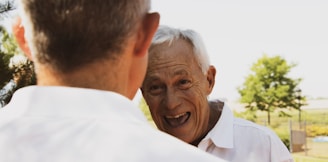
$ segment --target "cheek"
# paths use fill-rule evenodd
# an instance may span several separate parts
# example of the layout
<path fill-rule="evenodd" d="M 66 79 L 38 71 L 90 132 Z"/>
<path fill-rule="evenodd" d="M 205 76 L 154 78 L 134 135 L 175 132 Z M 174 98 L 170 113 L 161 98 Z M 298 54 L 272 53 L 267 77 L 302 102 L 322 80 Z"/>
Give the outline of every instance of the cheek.
<path fill-rule="evenodd" d="M 206 93 L 202 91 L 199 87 L 196 88 L 188 92 L 187 91 L 185 92 L 186 100 L 188 100 L 193 106 L 191 107 L 193 107 L 191 111 L 194 111 L 194 117 L 198 124 L 203 125 L 204 118 L 208 118 L 209 114 L 207 110 L 207 103 L 208 105 L 207 97 Z"/>
<path fill-rule="evenodd" d="M 189 100 L 189 102 L 193 104 L 196 109 L 196 111 L 199 111 L 202 107 L 207 106 L 204 104 L 207 104 L 207 96 L 205 92 L 200 89 L 202 88 L 198 87 L 194 87 L 196 88 L 193 88 L 184 92 L 185 99 L 188 100 Z"/>
<path fill-rule="evenodd" d="M 157 101 L 156 97 L 152 97 L 151 95 L 145 95 L 144 98 L 147 103 L 150 109 L 151 108 L 153 110 L 157 109 L 158 105 L 158 101 Z"/>
<path fill-rule="evenodd" d="M 159 123 L 161 118 L 159 113 L 157 113 L 159 112 L 153 109 L 151 109 L 150 112 L 154 122 L 157 124 L 161 124 Z"/>
<path fill-rule="evenodd" d="M 158 111 L 157 112 L 158 108 L 158 104 L 156 104 L 156 102 L 151 101 L 150 103 L 149 101 L 148 107 L 149 105 L 150 112 L 154 115 L 156 115 Z"/>
<path fill-rule="evenodd" d="M 161 130 L 165 132 L 165 130 L 166 130 L 164 126 L 163 119 L 159 105 L 154 105 L 156 106 L 152 106 L 152 108 L 150 110 L 151 115 L 154 122 L 155 122 L 156 126 L 159 130 Z"/>
<path fill-rule="evenodd" d="M 148 98 L 144 98 L 148 101 L 147 103 L 152 116 L 154 120 L 158 120 L 158 118 L 160 115 L 160 105 L 158 99 L 157 99 L 153 97 L 146 97 Z"/>

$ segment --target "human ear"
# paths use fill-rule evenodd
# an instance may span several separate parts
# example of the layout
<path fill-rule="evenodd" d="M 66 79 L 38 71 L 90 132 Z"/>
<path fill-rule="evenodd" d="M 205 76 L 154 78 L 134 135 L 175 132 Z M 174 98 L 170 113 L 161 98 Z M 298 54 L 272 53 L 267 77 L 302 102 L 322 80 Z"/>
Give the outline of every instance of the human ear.
<path fill-rule="evenodd" d="M 143 18 L 138 27 L 136 33 L 133 37 L 133 47 L 131 48 L 132 52 L 132 56 L 130 62 L 131 62 L 130 66 L 129 81 L 129 86 L 128 91 L 126 96 L 132 99 L 135 95 L 137 91 L 137 89 L 141 86 L 145 76 L 147 67 L 148 59 L 148 49 L 159 24 L 159 14 L 157 13 L 147 13 Z"/>
<path fill-rule="evenodd" d="M 153 37 L 159 25 L 159 23 L 160 15 L 157 13 L 148 13 L 144 18 L 142 22 L 141 27 L 139 30 L 137 38 L 137 42 L 135 48 L 135 54 L 138 56 L 144 56 L 147 52 L 148 54 L 148 49 L 152 40 Z"/>
<path fill-rule="evenodd" d="M 28 44 L 25 38 L 25 29 L 23 25 L 20 17 L 16 17 L 12 25 L 12 28 L 13 34 L 15 38 L 18 45 L 27 57 L 31 60 L 32 60 L 32 57 L 31 52 L 29 48 Z"/>
<path fill-rule="evenodd" d="M 208 93 L 209 95 L 212 91 L 215 84 L 215 81 L 216 71 L 215 67 L 211 65 L 208 70 L 207 73 L 208 89 Z"/>

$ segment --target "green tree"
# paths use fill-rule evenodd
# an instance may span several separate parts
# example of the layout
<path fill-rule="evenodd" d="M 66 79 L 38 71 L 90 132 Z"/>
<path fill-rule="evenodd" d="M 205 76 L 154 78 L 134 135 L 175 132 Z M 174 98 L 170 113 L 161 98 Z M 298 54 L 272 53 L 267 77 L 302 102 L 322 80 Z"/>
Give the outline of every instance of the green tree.
<path fill-rule="evenodd" d="M 301 78 L 293 79 L 287 76 L 292 68 L 296 66 L 296 64 L 288 64 L 284 58 L 278 56 L 269 57 L 265 55 L 252 65 L 251 69 L 252 73 L 246 77 L 245 81 L 242 86 L 238 87 L 238 91 L 241 96 L 240 102 L 245 103 L 247 108 L 253 112 L 257 110 L 266 111 L 267 113 L 268 123 L 270 126 L 270 113 L 276 110 L 283 116 L 288 115 L 283 109 L 300 109 L 299 98 L 305 100 L 304 96 L 299 97 L 297 93 L 298 86 L 301 81 Z"/>
<path fill-rule="evenodd" d="M 13 93 L 18 89 L 27 85 L 36 84 L 36 79 L 33 66 L 33 62 L 29 61 L 22 53 L 18 47 L 16 42 L 11 34 L 8 33 L 4 27 L 0 25 L 0 73 L 0 107 L 9 102 Z M 0 23 L 4 22 L 4 18 L 10 18 L 10 13 L 16 9 L 16 7 L 14 4 L 14 0 L 5 0 L 0 2 Z M 22 59 L 18 60 L 16 56 L 21 56 Z"/>
<path fill-rule="evenodd" d="M 1 37 L 0 49 L 0 88 L 7 84 L 12 78 L 12 76 L 13 70 L 9 68 L 10 60 L 17 52 L 18 54 L 18 49 L 16 44 L 12 38 L 5 29 L 4 27 L 0 26 L 0 39 Z"/>
<path fill-rule="evenodd" d="M 26 58 L 18 47 L 17 44 L 12 35 L 7 32 L 4 27 L 0 26 L 0 40 L 1 38 L 0 47 L 0 100 L 1 104 L 5 104 L 9 102 L 13 93 L 18 89 L 25 86 L 29 85 L 36 84 L 36 79 L 33 66 L 33 62 L 30 61 Z M 15 86 L 11 86 L 10 89 L 1 89 L 10 82 L 13 82 Z M 21 56 L 22 59 L 18 60 L 16 56 Z"/>
<path fill-rule="evenodd" d="M 10 34 L 6 31 L 5 27 L 0 25 L 0 41 L 1 39 L 0 46 L 0 89 L 5 85 L 12 79 L 12 75 L 14 70 L 9 68 L 10 61 L 13 56 L 18 53 L 19 53 L 16 42 L 14 40 Z M 16 8 L 14 4 L 14 0 L 2 0 L 0 3 L 0 23 L 4 22 L 4 19 L 8 17 L 10 12 L 15 10 Z"/>

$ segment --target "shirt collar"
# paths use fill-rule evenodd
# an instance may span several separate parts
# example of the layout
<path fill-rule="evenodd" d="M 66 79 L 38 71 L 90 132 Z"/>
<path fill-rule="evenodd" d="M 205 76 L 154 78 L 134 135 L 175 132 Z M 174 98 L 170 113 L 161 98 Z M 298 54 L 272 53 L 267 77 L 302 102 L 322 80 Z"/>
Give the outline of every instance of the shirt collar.
<path fill-rule="evenodd" d="M 220 118 L 217 123 L 214 127 L 207 135 L 204 140 L 209 139 L 218 147 L 225 148 L 233 148 L 234 143 L 233 140 L 233 135 L 234 137 L 233 130 L 233 114 L 229 107 L 225 104 L 222 111 Z"/>
<path fill-rule="evenodd" d="M 7 106 L 14 111 L 28 115 L 52 116 L 71 117 L 90 118 L 118 120 L 130 120 L 147 122 L 147 120 L 139 108 L 129 99 L 119 94 L 114 92 L 82 88 L 65 87 L 55 86 L 30 86 L 19 89 L 13 96 L 11 101 Z"/>

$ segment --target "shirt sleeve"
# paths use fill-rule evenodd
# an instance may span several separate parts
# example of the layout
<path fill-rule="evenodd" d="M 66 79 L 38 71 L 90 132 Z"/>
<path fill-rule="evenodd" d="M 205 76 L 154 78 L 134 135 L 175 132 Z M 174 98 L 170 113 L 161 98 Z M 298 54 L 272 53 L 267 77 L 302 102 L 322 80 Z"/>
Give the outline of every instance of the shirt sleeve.
<path fill-rule="evenodd" d="M 291 154 L 288 149 L 277 135 L 271 130 L 268 131 L 270 131 L 271 149 L 271 162 L 294 162 L 293 158 L 292 158 Z"/>

